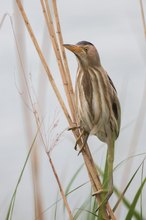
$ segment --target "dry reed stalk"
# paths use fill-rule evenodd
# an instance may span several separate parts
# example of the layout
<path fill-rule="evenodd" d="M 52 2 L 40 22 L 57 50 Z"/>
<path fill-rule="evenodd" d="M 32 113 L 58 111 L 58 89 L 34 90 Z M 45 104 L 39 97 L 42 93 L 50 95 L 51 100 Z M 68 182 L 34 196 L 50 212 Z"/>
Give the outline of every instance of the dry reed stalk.
<path fill-rule="evenodd" d="M 17 40 L 13 25 L 12 19 L 10 15 L 9 14 L 5 14 L 2 19 L 1 24 L 0 22 L 0 27 L 1 27 L 7 15 L 10 19 L 10 20 L 12 28 L 13 34 L 15 41 L 18 54 L 20 62 L 21 68 L 22 66 L 22 71 L 24 76 L 26 85 L 30 100 L 31 105 L 33 110 L 33 114 L 34 114 L 37 126 L 39 128 L 39 132 L 44 145 L 46 148 L 45 142 L 43 138 L 43 136 L 40 130 L 41 124 L 39 119 L 38 114 L 36 111 L 32 101 L 30 93 L 28 84 L 26 80 L 23 64 L 20 53 Z M 68 211 L 70 214 L 71 212 L 69 208 L 69 205 L 67 203 L 66 197 L 62 187 L 61 186 L 61 182 L 60 184 L 59 178 L 56 171 L 54 165 L 53 167 L 53 163 L 51 159 L 51 166 L 54 173 L 54 175 L 57 181 L 58 184 L 59 182 L 59 189 L 60 187 L 61 189 L 61 193 L 63 198 L 63 200 L 69 210 Z M 43 211 L 42 213 L 41 203 L 42 205 L 40 198 L 40 196 L 38 200 L 37 198 L 38 209 L 37 210 L 37 216 L 39 216 L 39 219 L 43 219 L 42 215 Z M 74 219 L 70 217 L 70 220 L 72 220 Z M 36 183 L 37 185 L 37 180 Z M 38 198 L 38 195 L 37 196 Z"/>
<path fill-rule="evenodd" d="M 65 195 L 60 181 L 54 166 L 51 158 L 49 153 L 47 153 L 49 160 L 50 163 L 54 174 L 55 174 L 55 177 L 57 181 L 59 188 L 61 194 L 64 201 L 64 203 L 68 211 L 69 216 L 70 220 L 73 220 L 73 217 L 68 203 Z"/>
<path fill-rule="evenodd" d="M 71 210 L 68 203 L 67 199 L 65 195 L 65 193 L 61 184 L 61 182 L 58 175 L 52 160 L 50 154 L 51 153 L 46 151 L 47 157 L 48 155 L 49 160 L 53 173 L 58 185 L 63 201 L 66 208 L 69 216 L 69 220 L 73 220 L 73 218 Z M 48 149 L 47 144 L 45 142 L 43 135 L 41 131 L 41 129 L 40 129 L 42 124 L 40 119 L 34 106 L 31 107 L 33 107 L 33 111 L 37 127 L 39 128 L 39 131 L 40 137 L 45 148 L 46 149 Z M 40 219 L 42 215 L 43 212 L 41 212 L 41 214 L 37 216 L 37 220 L 38 218 Z"/>
<path fill-rule="evenodd" d="M 66 197 L 62 186 L 61 183 L 61 182 L 58 175 L 52 160 L 50 154 L 51 153 L 46 151 L 47 155 L 48 156 L 51 167 L 56 180 L 61 194 L 64 204 L 67 210 L 69 216 L 69 220 L 73 220 L 73 216 L 69 205 Z M 36 123 L 38 128 L 42 127 L 41 126 L 41 120 L 40 122 L 39 117 L 36 117 L 36 114 L 34 114 Z M 44 146 L 45 146 L 45 149 L 47 149 L 47 145 L 46 145 L 45 141 L 41 132 L 41 130 L 39 130 L 39 133 Z M 41 216 L 42 215 L 38 216 L 40 218 Z"/>
<path fill-rule="evenodd" d="M 67 199 L 64 192 L 63 188 L 61 184 L 61 182 L 59 178 L 56 170 L 52 160 L 49 152 L 46 151 L 47 155 L 48 156 L 51 167 L 56 180 L 61 194 L 64 204 L 67 210 L 69 216 L 69 220 L 73 220 L 73 218 L 70 207 L 69 206 Z M 33 106 L 33 111 L 37 127 L 40 128 L 41 128 L 41 121 L 37 113 L 35 108 L 34 107 L 33 105 L 32 108 Z M 47 148 L 47 144 L 46 144 L 42 134 L 41 131 L 41 129 L 39 129 L 39 133 L 43 144 L 45 148 L 46 150 Z M 41 217 L 42 219 L 42 214 L 44 212 L 40 212 L 42 213 L 40 214 L 36 217 L 40 219 Z"/>
<path fill-rule="evenodd" d="M 57 30 L 58 37 L 61 51 L 61 53 L 64 63 L 65 70 L 66 72 L 66 76 L 68 81 L 69 87 L 69 91 L 73 100 L 74 100 L 74 93 L 72 83 L 70 72 L 68 65 L 67 59 L 64 47 L 63 46 L 63 38 L 61 30 L 61 26 L 60 25 L 58 11 L 57 7 L 56 0 L 52 0 L 53 9 L 55 17 L 55 21 Z"/>
<path fill-rule="evenodd" d="M 63 110 L 63 112 L 64 112 L 67 119 L 70 123 L 72 126 L 72 121 L 70 115 L 69 115 L 66 107 L 63 100 L 57 87 L 53 77 L 48 66 L 46 61 L 43 55 L 36 39 L 29 22 L 23 7 L 20 0 L 16 0 L 18 6 L 23 18 L 29 33 L 32 40 L 39 56 L 46 72 L 52 87 L 56 95 Z"/>
<path fill-rule="evenodd" d="M 13 33 L 15 39 L 15 43 L 17 44 L 17 51 L 18 49 L 18 43 L 17 43 L 19 41 L 19 50 L 17 62 L 18 63 L 19 79 L 20 86 L 23 92 L 24 91 L 26 86 L 26 89 L 28 85 L 27 80 L 25 74 L 24 75 L 24 80 L 22 79 L 23 73 L 22 73 L 25 68 L 26 70 L 27 56 L 26 58 L 25 47 L 24 28 L 20 23 L 19 15 L 20 17 L 20 15 L 17 7 L 15 3 L 15 1 L 13 1 L 14 13 L 15 11 L 14 15 L 15 31 L 13 26 L 13 22 L 10 16 L 9 16 Z M 34 150 L 32 154 L 31 161 L 31 166 L 32 178 L 34 193 L 34 202 L 35 216 L 37 216 L 41 214 L 43 210 L 42 207 L 42 196 L 40 188 L 39 175 L 40 177 L 39 167 L 39 163 L 38 150 L 37 146 L 38 144 L 36 141 Z M 28 143 L 30 142 L 33 135 L 32 134 L 32 119 L 30 115 L 24 106 L 25 105 L 22 105 L 22 109 L 24 121 L 24 129 L 25 127 L 26 138 Z M 29 102 L 29 96 L 27 96 L 26 93 L 23 94 L 25 102 Z M 23 61 L 23 69 L 21 68 L 22 64 L 22 59 Z M 43 216 L 41 216 L 40 220 L 43 220 Z M 21 61 L 20 58 L 20 53 L 21 55 Z M 17 38 L 17 42 L 16 43 L 16 40 Z"/>
<path fill-rule="evenodd" d="M 74 102 L 73 97 L 72 97 L 68 87 L 69 85 L 66 75 L 66 74 L 63 63 L 62 61 L 60 52 L 57 40 L 55 33 L 55 32 L 51 15 L 50 9 L 48 3 L 48 1 L 40 0 L 42 6 L 43 12 L 45 19 L 52 43 L 54 50 L 58 65 L 61 75 L 64 88 L 68 102 L 70 108 L 73 121 L 75 121 L 74 114 Z"/>
<path fill-rule="evenodd" d="M 49 152 L 46 151 L 47 156 L 48 156 L 51 167 L 56 180 L 61 194 L 64 204 L 67 210 L 69 216 L 69 220 L 73 220 L 73 218 L 72 213 L 70 208 L 66 197 L 62 186 L 56 170 L 52 160 Z M 40 129 L 42 124 L 40 119 L 34 106 L 31 107 L 33 107 L 33 111 L 37 127 L 39 128 L 39 131 L 40 137 L 45 148 L 46 150 L 47 148 L 47 143 L 46 145 L 45 141 L 43 137 L 43 134 L 41 133 L 41 129 Z M 40 218 L 38 219 L 42 218 L 42 213 L 44 212 L 41 212 L 41 214 L 37 216 L 37 219 Z"/>
<path fill-rule="evenodd" d="M 43 212 L 42 201 L 42 196 L 40 184 L 40 168 L 39 170 L 40 166 L 40 162 L 38 154 L 38 144 L 37 142 L 35 147 L 34 145 L 34 151 L 33 151 L 31 159 L 32 163 L 32 169 L 33 173 L 32 171 L 34 186 L 33 188 L 34 192 L 34 196 L 35 212 L 35 218 L 37 218 L 37 216 L 40 216 L 39 220 L 43 220 L 44 218 L 44 216 L 40 214 Z"/>
<path fill-rule="evenodd" d="M 59 185 L 59 189 L 61 189 L 60 191 L 65 205 L 68 213 L 69 217 L 70 220 L 73 220 L 73 217 L 71 213 L 71 210 L 68 203 L 64 192 L 62 186 L 61 188 L 61 183 L 58 176 L 54 166 L 53 167 L 53 163 L 50 156 L 49 162 L 50 160 L 51 162 L 51 166 L 55 177 L 57 182 Z M 35 109 L 33 109 L 33 111 L 35 118 L 37 126 L 40 127 L 40 121 L 38 117 L 38 115 Z M 43 142 L 46 147 L 45 142 L 41 133 L 40 131 L 40 135 Z M 54 80 L 52 79 L 54 78 L 50 77 L 52 81 L 49 82 L 51 82 Z M 31 100 L 32 108 L 33 106 L 33 104 Z M 67 112 L 67 116 L 65 117 L 68 117 L 69 116 Z M 21 65 L 23 66 L 23 64 L 21 61 Z M 64 111 L 67 111 L 65 107 Z M 18 52 L 19 50 L 17 46 Z M 31 99 L 31 96 L 29 96 L 30 98 Z M 17 4 L 18 6 L 18 1 Z M 20 4 L 21 6 L 21 1 Z M 27 18 L 26 20 L 28 20 Z M 53 85 L 55 85 L 54 83 Z M 65 106 L 64 104 L 63 106 Z M 29 89 L 28 90 L 29 92 Z"/>
<path fill-rule="evenodd" d="M 102 185 L 100 181 L 100 179 L 97 172 L 93 159 L 90 151 L 88 145 L 86 145 L 84 151 L 82 151 L 82 153 L 84 160 L 88 173 L 91 183 L 91 185 L 94 193 L 95 192 L 99 190 L 102 190 Z M 109 204 L 110 203 L 107 203 L 106 207 L 109 214 L 112 220 L 116 220 L 115 216 Z M 96 194 L 95 196 L 98 204 L 101 204 L 102 201 L 100 195 Z M 108 216 L 106 210 L 104 210 L 105 212 L 103 213 L 106 220 L 107 218 L 108 220 Z"/>
<path fill-rule="evenodd" d="M 49 68 L 43 55 L 41 51 L 37 41 L 31 27 L 25 12 L 20 0 L 16 0 L 17 4 L 19 8 L 25 23 L 28 31 L 30 35 L 36 49 L 43 65 L 47 73 L 48 77 L 56 95 L 61 106 L 65 115 L 70 126 L 72 126 L 72 122 L 71 117 L 70 117 L 66 107 L 61 96 L 53 78 Z M 83 150 L 82 153 L 86 166 L 91 182 L 92 186 L 94 191 L 98 191 L 98 190 L 102 189 L 101 185 L 96 169 L 90 152 L 88 147 Z M 115 220 L 116 219 L 109 205 L 108 203 L 107 208 L 107 210 L 104 210 L 104 216 L 107 220 L 108 216 L 107 212 L 108 212 L 113 220 Z M 101 197 L 100 195 L 96 195 L 97 202 L 100 204 L 101 202 Z M 77 136 L 75 132 L 74 133 L 74 134 L 77 139 Z"/>
<path fill-rule="evenodd" d="M 142 19 L 143 26 L 145 38 L 146 40 L 146 24 L 144 12 L 143 4 L 142 0 L 140 0 L 140 6 Z"/>

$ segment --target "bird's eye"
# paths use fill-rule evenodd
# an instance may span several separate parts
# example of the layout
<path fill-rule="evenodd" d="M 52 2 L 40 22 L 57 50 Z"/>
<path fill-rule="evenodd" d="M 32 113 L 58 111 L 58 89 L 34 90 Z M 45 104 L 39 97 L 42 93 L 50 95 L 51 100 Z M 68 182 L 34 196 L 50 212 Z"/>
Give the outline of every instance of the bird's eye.
<path fill-rule="evenodd" d="M 88 49 L 86 48 L 84 48 L 87 53 Z"/>

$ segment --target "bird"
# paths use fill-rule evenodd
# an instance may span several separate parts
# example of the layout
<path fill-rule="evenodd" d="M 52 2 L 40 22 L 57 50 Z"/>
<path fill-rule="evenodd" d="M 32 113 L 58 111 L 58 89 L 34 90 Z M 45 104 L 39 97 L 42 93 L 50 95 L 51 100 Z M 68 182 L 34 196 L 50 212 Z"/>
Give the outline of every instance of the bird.
<path fill-rule="evenodd" d="M 71 129 L 81 128 L 81 132 L 78 138 L 75 147 L 82 139 L 83 144 L 80 150 L 81 153 L 87 142 L 89 135 L 93 135 L 97 136 L 99 140 L 107 144 L 107 166 L 108 172 L 106 181 L 104 183 L 104 190 L 101 190 L 94 193 L 94 195 L 99 193 L 106 192 L 105 202 L 108 201 L 113 192 L 113 172 L 114 154 L 114 150 L 115 142 L 119 135 L 120 130 L 121 118 L 121 110 L 120 103 L 118 98 L 116 89 L 111 79 L 103 67 L 101 63 L 99 54 L 95 46 L 91 43 L 87 41 L 81 41 L 76 44 L 64 44 L 63 46 L 67 49 L 75 54 L 78 63 L 78 67 L 76 76 L 75 89 L 75 106 L 78 125 Z"/>

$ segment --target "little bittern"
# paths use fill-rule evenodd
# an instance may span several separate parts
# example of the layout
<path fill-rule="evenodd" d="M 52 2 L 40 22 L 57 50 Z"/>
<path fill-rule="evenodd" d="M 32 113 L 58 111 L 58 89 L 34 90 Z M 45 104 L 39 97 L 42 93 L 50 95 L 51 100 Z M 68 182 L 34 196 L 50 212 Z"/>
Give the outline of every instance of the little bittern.
<path fill-rule="evenodd" d="M 108 200 L 111 195 L 113 191 L 113 171 L 114 149 L 114 144 L 119 134 L 121 116 L 120 105 L 115 87 L 112 81 L 104 69 L 101 64 L 99 55 L 96 48 L 92 43 L 85 41 L 81 41 L 75 45 L 65 44 L 64 47 L 71 51 L 76 55 L 78 63 L 78 67 L 76 79 L 75 92 L 75 98 L 77 117 L 79 121 L 79 125 L 82 130 L 77 142 L 78 143 L 79 139 L 83 138 L 83 148 L 89 135 L 95 135 L 103 142 L 107 143 L 108 147 L 107 158 L 107 165 L 108 173 L 107 184 L 105 184 L 107 188 L 106 201 Z"/>

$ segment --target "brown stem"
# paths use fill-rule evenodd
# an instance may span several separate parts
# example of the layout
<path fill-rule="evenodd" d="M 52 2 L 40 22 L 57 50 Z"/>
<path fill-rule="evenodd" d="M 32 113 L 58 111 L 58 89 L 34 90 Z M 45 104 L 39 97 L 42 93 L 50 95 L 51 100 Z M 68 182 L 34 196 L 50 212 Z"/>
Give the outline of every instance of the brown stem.
<path fill-rule="evenodd" d="M 68 65 L 67 59 L 66 56 L 65 50 L 63 46 L 63 38 L 61 30 L 61 26 L 60 25 L 58 11 L 57 7 L 56 0 L 52 0 L 53 9 L 55 17 L 55 22 L 56 24 L 58 37 L 61 51 L 62 59 L 63 57 L 64 64 L 66 75 L 68 81 L 69 87 L 69 91 L 71 95 L 71 97 L 73 100 L 74 103 L 74 95 L 72 83 L 70 72 Z"/>
<path fill-rule="evenodd" d="M 62 196 L 64 203 L 68 212 L 70 220 L 73 220 L 73 217 L 69 206 L 65 195 L 61 184 L 58 176 L 55 168 L 49 153 L 47 152 L 48 157 L 52 168 L 54 174 L 59 187 L 60 192 Z"/>
<path fill-rule="evenodd" d="M 67 98 L 71 112 L 73 119 L 73 121 L 75 121 L 74 114 L 74 104 L 73 100 L 69 91 L 69 86 L 68 77 L 67 79 L 66 74 L 62 61 L 58 44 L 57 39 L 56 37 L 54 28 L 52 19 L 50 10 L 49 5 L 47 0 L 40 0 L 42 6 L 43 12 L 45 19 L 52 43 L 56 57 L 58 65 L 61 75 L 63 84 Z"/>
<path fill-rule="evenodd" d="M 57 87 L 53 77 L 48 66 L 46 61 L 40 48 L 37 41 L 32 29 L 29 22 L 23 7 L 20 0 L 16 0 L 18 6 L 23 18 L 26 25 L 28 31 L 33 42 L 39 56 L 49 79 L 55 93 L 59 101 L 60 105 L 61 105 L 67 119 L 70 123 L 71 125 L 72 123 L 72 121 L 69 114 L 68 113 L 68 112 L 63 100 Z"/>
<path fill-rule="evenodd" d="M 51 166 L 53 170 L 54 175 L 59 186 L 59 188 L 61 188 L 61 194 L 67 210 L 68 211 L 69 219 L 72 220 L 73 220 L 73 215 L 72 217 L 71 211 L 66 198 L 65 195 L 65 194 L 62 187 L 61 187 L 61 183 L 58 177 L 54 166 L 53 165 L 52 159 L 51 161 L 49 160 L 51 164 Z M 37 126 L 40 128 L 41 124 L 38 115 L 37 117 L 37 113 L 35 109 L 34 110 L 34 106 L 32 102 L 32 100 L 31 103 L 33 111 Z M 21 59 L 20 55 L 17 41 L 15 35 L 15 34 L 13 31 L 15 39 L 18 52 L 20 60 L 21 60 Z M 45 147 L 46 145 L 42 135 L 41 131 L 40 130 L 40 135 L 43 143 L 44 145 Z M 23 64 L 21 61 L 22 71 L 23 69 L 23 74 L 25 75 L 24 68 L 23 68 Z M 29 89 L 27 84 L 28 93 L 29 93 Z M 26 23 L 27 21 L 29 19 L 26 19 Z M 28 97 L 30 97 L 30 101 L 31 100 L 31 96 Z M 39 214 L 38 214 L 39 216 L 41 215 Z M 21 7 L 21 2 L 20 5 Z M 18 2 L 17 3 L 18 5 Z M 33 34 L 32 35 L 33 37 Z"/>
<path fill-rule="evenodd" d="M 26 69 L 27 63 L 26 49 L 25 38 L 24 30 L 25 28 L 20 19 L 20 14 L 17 6 L 14 0 L 13 3 L 14 13 L 14 17 L 13 21 L 10 15 L 9 17 L 13 33 L 14 39 L 16 45 L 17 57 L 17 66 L 19 74 L 18 75 L 20 87 L 22 91 L 24 91 L 29 88 L 28 87 L 28 82 L 27 75 L 23 74 Z M 45 216 L 41 216 L 40 215 L 41 214 L 43 210 L 42 203 L 42 193 L 40 189 L 40 158 L 38 155 L 38 139 L 35 143 L 34 149 L 32 153 L 31 162 L 32 179 L 33 185 L 34 206 L 35 213 L 35 217 L 40 216 L 40 219 L 41 220 L 45 219 L 43 217 Z M 30 115 L 23 103 L 22 107 L 23 119 L 24 123 L 23 123 L 26 136 L 27 143 L 29 143 L 31 140 L 33 136 L 32 115 Z M 23 92 L 23 98 L 27 104 L 28 102 L 34 103 L 30 99 L 30 95 L 28 95 L 26 91 L 24 94 Z M 18 47 L 18 43 L 19 41 L 19 45 Z M 22 67 L 23 64 L 23 69 Z"/>
<path fill-rule="evenodd" d="M 146 25 L 144 11 L 143 4 L 142 0 L 140 0 L 140 6 L 142 19 L 143 26 L 145 38 L 146 38 Z"/>

